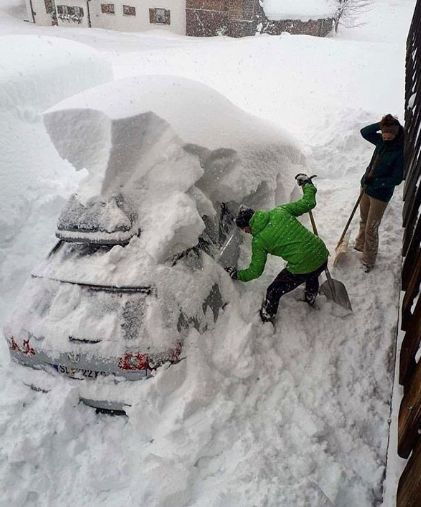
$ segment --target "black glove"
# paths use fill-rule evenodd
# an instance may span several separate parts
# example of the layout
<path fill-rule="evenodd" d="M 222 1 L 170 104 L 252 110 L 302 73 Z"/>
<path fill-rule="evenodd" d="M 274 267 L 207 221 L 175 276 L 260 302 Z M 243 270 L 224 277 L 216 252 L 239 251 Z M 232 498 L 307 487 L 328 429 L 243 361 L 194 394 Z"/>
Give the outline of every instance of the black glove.
<path fill-rule="evenodd" d="M 224 268 L 227 273 L 229 274 L 232 279 L 236 280 L 237 278 L 237 269 L 233 267 L 229 266 Z"/>
<path fill-rule="evenodd" d="M 304 173 L 300 173 L 295 176 L 298 186 L 302 186 L 308 183 L 312 184 L 312 179 L 316 177 L 316 175 L 311 176 L 311 177 Z"/>

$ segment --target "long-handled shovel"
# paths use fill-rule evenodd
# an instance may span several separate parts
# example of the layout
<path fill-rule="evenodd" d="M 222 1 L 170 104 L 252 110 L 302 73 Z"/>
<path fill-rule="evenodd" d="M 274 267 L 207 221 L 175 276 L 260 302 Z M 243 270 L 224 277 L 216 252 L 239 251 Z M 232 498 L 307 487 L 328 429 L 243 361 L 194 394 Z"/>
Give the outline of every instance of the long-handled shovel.
<path fill-rule="evenodd" d="M 320 293 L 324 294 L 327 298 L 333 301 L 337 304 L 351 311 L 352 311 L 351 303 L 346 289 L 343 283 L 337 280 L 332 278 L 330 274 L 329 270 L 326 266 L 325 272 L 327 280 L 321 285 L 320 289 Z M 318 233 L 317 229 L 312 212 L 313 211 L 309 211 L 309 214 L 314 234 L 318 237 Z"/>
<path fill-rule="evenodd" d="M 346 254 L 348 250 L 349 238 L 349 234 L 347 234 L 348 229 L 361 200 L 366 189 L 366 184 L 363 183 L 359 196 L 356 202 L 335 249 L 335 255 L 333 261 L 333 266 L 336 266 L 341 258 Z M 371 177 L 374 173 L 374 172 L 379 160 L 379 156 L 373 154 L 372 159 L 366 172 L 367 177 Z"/>
<path fill-rule="evenodd" d="M 335 248 L 335 254 L 333 260 L 333 266 L 336 266 L 343 257 L 348 251 L 349 238 L 349 234 L 347 234 L 348 229 L 362 198 L 364 191 L 363 187 L 356 202 L 349 218 L 347 222 L 339 240 Z"/>

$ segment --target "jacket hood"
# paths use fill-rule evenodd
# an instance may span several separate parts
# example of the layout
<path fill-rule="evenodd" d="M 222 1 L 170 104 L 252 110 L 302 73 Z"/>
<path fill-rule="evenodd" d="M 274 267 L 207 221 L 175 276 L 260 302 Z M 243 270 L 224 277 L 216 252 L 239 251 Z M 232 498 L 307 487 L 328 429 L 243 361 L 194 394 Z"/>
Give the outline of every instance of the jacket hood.
<path fill-rule="evenodd" d="M 256 211 L 250 221 L 250 225 L 252 233 L 252 235 L 255 235 L 259 233 L 265 228 L 269 221 L 269 212 L 263 211 Z"/>

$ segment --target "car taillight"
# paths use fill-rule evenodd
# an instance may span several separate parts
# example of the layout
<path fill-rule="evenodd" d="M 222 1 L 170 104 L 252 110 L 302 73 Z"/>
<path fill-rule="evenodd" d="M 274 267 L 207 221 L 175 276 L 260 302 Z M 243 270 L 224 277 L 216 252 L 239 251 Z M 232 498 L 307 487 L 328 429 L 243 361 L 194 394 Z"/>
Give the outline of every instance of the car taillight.
<path fill-rule="evenodd" d="M 24 339 L 21 347 L 18 345 L 13 336 L 12 335 L 8 341 L 9 343 L 9 348 L 14 351 L 21 352 L 27 355 L 35 355 L 36 353 L 30 342 L 30 339 Z"/>
<path fill-rule="evenodd" d="M 142 370 L 151 369 L 149 365 L 149 359 L 147 354 L 135 353 L 128 352 L 120 359 L 118 364 L 119 368 L 127 370 Z"/>
<path fill-rule="evenodd" d="M 166 362 L 175 363 L 179 362 L 182 348 L 182 345 L 179 341 L 174 349 L 169 349 L 166 353 L 148 354 L 144 354 L 137 352 L 127 352 L 123 357 L 119 359 L 118 365 L 120 369 L 129 370 L 154 370 Z"/>

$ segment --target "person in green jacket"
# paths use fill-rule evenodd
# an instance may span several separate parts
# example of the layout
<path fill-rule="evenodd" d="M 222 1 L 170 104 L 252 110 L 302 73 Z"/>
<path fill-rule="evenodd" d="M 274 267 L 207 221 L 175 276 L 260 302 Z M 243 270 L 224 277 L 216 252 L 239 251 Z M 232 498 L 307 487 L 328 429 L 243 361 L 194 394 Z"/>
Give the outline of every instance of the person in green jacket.
<path fill-rule="evenodd" d="M 390 114 L 386 114 L 380 122 L 369 125 L 361 130 L 361 134 L 364 139 L 375 145 L 375 149 L 370 162 L 361 180 L 362 192 L 362 197 L 360 201 L 360 226 L 359 233 L 356 239 L 354 248 L 362 253 L 361 261 L 366 272 L 372 269 L 376 261 L 379 240 L 378 231 L 384 212 L 394 192 L 395 186 L 399 185 L 403 179 L 404 161 L 404 131 L 398 120 Z"/>
<path fill-rule="evenodd" d="M 326 269 L 329 253 L 323 241 L 298 221 L 296 217 L 308 212 L 315 207 L 316 201 L 315 197 L 317 190 L 308 176 L 304 174 L 298 174 L 296 178 L 297 182 L 303 189 L 303 196 L 300 200 L 279 206 L 269 211 L 255 211 L 250 208 L 241 208 L 236 220 L 237 226 L 245 232 L 252 234 L 252 258 L 248 268 L 238 271 L 232 267 L 225 268 L 232 278 L 245 282 L 258 278 L 263 273 L 268 254 L 278 256 L 287 261 L 286 268 L 282 270 L 268 288 L 265 299 L 260 310 L 260 316 L 263 322 L 273 322 L 277 312 L 280 298 L 305 282 L 305 301 L 311 305 L 314 304 L 319 288 L 318 276 Z"/>

